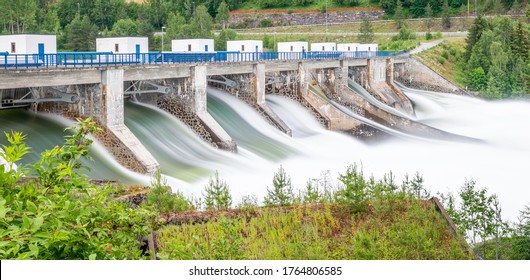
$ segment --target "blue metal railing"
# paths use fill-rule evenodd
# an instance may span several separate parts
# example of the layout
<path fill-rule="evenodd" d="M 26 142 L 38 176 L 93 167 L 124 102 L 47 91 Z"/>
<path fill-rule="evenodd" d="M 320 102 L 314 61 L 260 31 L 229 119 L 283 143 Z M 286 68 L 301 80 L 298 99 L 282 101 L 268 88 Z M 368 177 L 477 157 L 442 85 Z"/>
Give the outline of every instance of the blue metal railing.
<path fill-rule="evenodd" d="M 201 53 L 187 53 L 159 52 L 116 54 L 109 52 L 62 52 L 54 54 L 10 54 L 6 52 L 0 52 L 0 68 L 9 69 L 50 68 L 76 68 L 129 65 L 164 64 L 197 63 L 219 63 L 234 62 L 286 60 L 308 60 L 331 59 L 350 59 L 376 57 L 385 57 L 398 55 L 401 52 L 370 52 L 366 51 L 356 52 L 347 52 L 333 51 L 329 52 L 319 51 L 314 52 L 223 52 Z"/>

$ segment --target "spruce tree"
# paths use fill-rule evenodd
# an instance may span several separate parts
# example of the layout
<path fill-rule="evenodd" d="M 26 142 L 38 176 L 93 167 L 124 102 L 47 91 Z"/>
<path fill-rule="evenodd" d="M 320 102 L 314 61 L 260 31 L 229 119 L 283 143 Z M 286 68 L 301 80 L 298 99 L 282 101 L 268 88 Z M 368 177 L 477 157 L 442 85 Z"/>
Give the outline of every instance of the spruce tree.
<path fill-rule="evenodd" d="M 403 6 L 401 0 L 398 0 L 396 6 L 394 14 L 394 18 L 397 28 L 397 29 L 401 29 L 401 28 L 404 24 L 404 17 Z"/>
<path fill-rule="evenodd" d="M 448 0 L 444 0 L 443 7 L 443 12 L 442 10 L 443 15 L 442 22 L 442 26 L 447 29 L 451 27 L 451 22 L 450 13 L 449 9 Z"/>
<path fill-rule="evenodd" d="M 267 206 L 287 206 L 293 204 L 294 200 L 294 194 L 290 176 L 287 175 L 283 167 L 281 165 L 278 172 L 274 174 L 273 181 L 273 189 L 266 188 L 268 193 L 264 200 L 264 204 Z"/>
<path fill-rule="evenodd" d="M 360 28 L 358 38 L 359 42 L 364 44 L 367 43 L 372 43 L 374 39 L 374 35 L 373 28 L 371 22 L 368 17 L 363 17 L 363 19 Z"/>

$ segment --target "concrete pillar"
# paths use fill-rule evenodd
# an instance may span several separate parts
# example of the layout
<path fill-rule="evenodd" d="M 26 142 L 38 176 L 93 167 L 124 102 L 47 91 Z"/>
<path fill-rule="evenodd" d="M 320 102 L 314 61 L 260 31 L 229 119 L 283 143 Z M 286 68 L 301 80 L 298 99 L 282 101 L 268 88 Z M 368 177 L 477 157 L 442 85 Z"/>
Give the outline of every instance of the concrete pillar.
<path fill-rule="evenodd" d="M 339 93 L 339 94 L 345 91 L 348 86 L 348 66 L 345 66 L 344 60 L 340 60 L 340 67 L 336 69 L 335 70 L 336 74 L 335 75 L 335 83 L 334 90 L 335 88 L 335 93 Z"/>
<path fill-rule="evenodd" d="M 292 131 L 287 125 L 268 105 L 265 100 L 265 64 L 259 63 L 254 65 L 253 69 L 254 83 L 255 88 L 254 92 L 256 100 L 255 101 L 259 108 L 278 129 L 290 136 L 292 136 Z"/>
<path fill-rule="evenodd" d="M 201 112 L 207 112 L 207 66 L 196 66 L 191 68 L 192 72 L 194 99 L 194 110 L 197 114 Z"/>
<path fill-rule="evenodd" d="M 255 84 L 254 82 L 255 88 L 255 92 L 257 104 L 264 104 L 265 102 L 265 64 L 261 63 L 259 63 L 254 65 L 253 74 L 254 74 Z"/>
<path fill-rule="evenodd" d="M 106 126 L 110 127 L 124 124 L 124 94 L 123 96 L 124 88 L 124 81 L 123 77 L 124 73 L 124 69 L 114 69 L 110 70 L 103 70 L 101 76 L 102 98 L 104 111 L 100 121 Z"/>
<path fill-rule="evenodd" d="M 153 174 L 158 170 L 159 166 L 157 161 L 128 128 L 124 125 L 124 110 L 123 83 L 124 85 L 123 75 L 124 71 L 122 69 L 102 70 L 101 77 L 101 101 L 102 113 L 99 119 L 104 128 L 103 132 L 99 135 L 98 140 L 102 141 L 107 148 L 121 164 L 137 172 Z"/>
<path fill-rule="evenodd" d="M 302 62 L 300 62 L 298 66 L 299 80 L 300 86 L 299 84 L 300 95 L 303 96 L 307 96 L 308 90 L 309 75 L 310 75 L 308 67 Z"/>
<path fill-rule="evenodd" d="M 228 134 L 207 111 L 207 66 L 195 66 L 191 68 L 193 89 L 194 112 L 202 123 L 211 136 L 213 141 L 222 149 L 237 152 L 237 145 Z"/>

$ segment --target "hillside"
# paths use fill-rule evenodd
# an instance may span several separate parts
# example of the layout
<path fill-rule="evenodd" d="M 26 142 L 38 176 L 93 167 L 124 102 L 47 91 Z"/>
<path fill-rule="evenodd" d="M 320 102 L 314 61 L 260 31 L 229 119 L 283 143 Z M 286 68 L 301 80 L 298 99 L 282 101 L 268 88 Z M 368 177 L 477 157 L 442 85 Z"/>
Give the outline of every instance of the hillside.
<path fill-rule="evenodd" d="M 263 208 L 210 212 L 185 212 L 161 215 L 166 222 L 178 224 L 165 227 L 157 233 L 158 255 L 164 259 L 257 259 L 263 260 L 330 259 L 358 260 L 375 259 L 471 259 L 472 256 L 464 243 L 456 239 L 446 221 L 436 210 L 431 200 L 423 201 L 407 200 L 382 201 L 370 204 L 366 210 L 361 213 L 354 213 L 350 207 L 339 204 L 314 204 L 275 208 Z"/>

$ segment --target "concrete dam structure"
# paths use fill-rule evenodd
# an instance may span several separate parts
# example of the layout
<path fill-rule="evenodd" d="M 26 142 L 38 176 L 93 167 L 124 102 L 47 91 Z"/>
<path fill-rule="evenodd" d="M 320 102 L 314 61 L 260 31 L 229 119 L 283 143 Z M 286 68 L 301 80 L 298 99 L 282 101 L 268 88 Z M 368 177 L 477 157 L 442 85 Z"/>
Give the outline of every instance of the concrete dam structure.
<path fill-rule="evenodd" d="M 124 100 L 129 99 L 153 105 L 180 119 L 202 139 L 214 147 L 237 153 L 237 144 L 207 110 L 207 92 L 209 87 L 220 89 L 247 103 L 269 123 L 287 135 L 291 135 L 291 129 L 264 100 L 266 95 L 282 95 L 294 100 L 308 110 L 314 118 L 329 130 L 343 131 L 353 135 L 364 136 L 385 127 L 391 127 L 390 132 L 395 131 L 424 137 L 452 135 L 413 121 L 414 112 L 411 102 L 394 83 L 394 77 L 415 77 L 416 83 L 429 84 L 430 79 L 413 72 L 418 67 L 410 67 L 410 58 L 390 57 L 372 57 L 364 58 L 252 61 L 216 63 L 125 65 L 69 68 L 59 67 L 16 69 L 5 69 L 0 78 L 0 91 L 1 109 L 26 107 L 35 112 L 47 112 L 72 118 L 93 118 L 103 130 L 95 137 L 101 142 L 120 164 L 133 171 L 151 175 L 159 169 L 159 163 L 124 123 Z"/>

